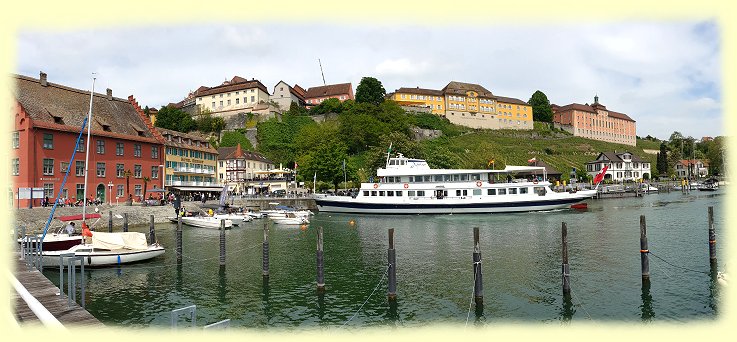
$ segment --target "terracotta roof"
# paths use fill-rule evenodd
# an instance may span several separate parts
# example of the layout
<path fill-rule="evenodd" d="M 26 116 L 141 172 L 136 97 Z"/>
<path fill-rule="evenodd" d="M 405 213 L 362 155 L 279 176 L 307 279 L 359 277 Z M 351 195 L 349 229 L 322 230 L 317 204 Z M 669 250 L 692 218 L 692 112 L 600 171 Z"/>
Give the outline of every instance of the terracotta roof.
<path fill-rule="evenodd" d="M 157 127 L 155 128 L 163 137 L 164 145 L 171 147 L 181 148 L 217 154 L 217 150 L 209 144 L 209 139 L 201 134 L 184 133 L 167 129 Z M 198 141 L 207 143 L 208 147 L 192 145 L 186 143 L 184 139 L 188 138 L 193 142 Z M 167 134 L 173 136 L 171 141 L 166 138 Z M 182 137 L 182 142 L 180 143 L 176 137 Z"/>
<path fill-rule="evenodd" d="M 302 92 L 297 91 L 296 89 L 285 82 L 283 81 L 279 81 L 274 87 L 274 93 L 276 93 L 276 87 L 281 83 L 287 85 L 289 92 L 301 100 L 304 101 L 304 92 L 303 94 L 304 89 L 302 89 Z M 299 87 L 296 84 L 295 87 Z"/>
<path fill-rule="evenodd" d="M 401 93 L 416 94 L 425 95 L 442 96 L 444 95 L 442 91 L 441 90 L 427 89 L 417 87 L 413 88 L 407 88 L 403 87 L 396 90 L 395 89 L 395 93 Z"/>
<path fill-rule="evenodd" d="M 518 99 L 514 98 L 505 97 L 499 96 L 495 96 L 496 100 L 499 102 L 514 104 L 530 106 L 528 103 Z"/>
<path fill-rule="evenodd" d="M 268 94 L 268 89 L 258 80 L 254 79 L 250 81 L 236 75 L 231 81 L 227 81 L 222 84 L 218 86 L 212 87 L 208 87 L 202 86 L 195 91 L 193 96 L 206 96 L 216 94 L 224 93 L 241 90 L 243 89 L 258 88 Z"/>
<path fill-rule="evenodd" d="M 708 161 L 697 159 L 689 159 L 687 160 L 679 160 L 679 163 L 684 166 L 694 165 L 699 162 L 700 162 L 705 166 L 703 167 L 708 167 L 709 164 Z"/>
<path fill-rule="evenodd" d="M 629 161 L 636 162 L 648 162 L 638 156 L 629 152 L 623 152 L 619 153 L 613 152 L 601 152 L 595 161 L 587 162 L 587 164 L 597 163 L 602 162 L 599 160 L 603 154 L 606 160 L 613 162 L 625 162 L 620 156 L 626 153 L 631 153 L 631 160 Z"/>
<path fill-rule="evenodd" d="M 306 94 L 306 90 L 300 86 L 296 84 L 295 85 L 293 88 L 302 98 L 304 98 Z"/>
<path fill-rule="evenodd" d="M 17 101 L 34 122 L 35 126 L 43 126 L 48 128 L 66 130 L 61 128 L 66 127 L 78 131 L 87 115 L 89 110 L 90 90 L 81 90 L 49 82 L 45 86 L 41 85 L 40 80 L 20 75 L 13 75 L 16 84 L 15 95 Z M 129 137 L 135 140 L 142 138 L 156 139 L 154 133 L 149 130 L 143 118 L 129 100 L 114 97 L 109 101 L 106 94 L 95 93 L 93 97 L 93 119 L 90 126 L 95 135 L 106 136 Z"/>
<path fill-rule="evenodd" d="M 324 97 L 336 95 L 350 94 L 352 87 L 351 83 L 343 83 L 339 84 L 334 84 L 323 86 L 314 87 L 310 87 L 307 91 L 304 97 L 307 99 L 312 98 Z"/>
<path fill-rule="evenodd" d="M 576 103 L 570 104 L 565 106 L 551 105 L 551 109 L 555 112 L 562 112 L 570 110 L 575 110 L 593 113 L 596 114 L 597 112 L 595 108 L 589 105 L 584 105 Z M 635 122 L 635 120 L 631 119 L 628 115 L 621 113 L 616 112 L 609 110 L 607 110 L 609 116 L 615 118 L 623 120 Z M 599 105 L 597 107 L 605 109 L 606 107 Z"/>
<path fill-rule="evenodd" d="M 467 91 L 473 91 L 477 92 L 479 97 L 493 98 L 494 96 L 491 91 L 488 90 L 482 86 L 477 84 L 459 82 L 455 81 L 451 81 L 441 90 L 445 93 L 448 94 L 465 95 Z"/>
<path fill-rule="evenodd" d="M 217 149 L 219 155 L 218 159 L 220 160 L 237 159 L 236 152 L 238 148 L 237 146 L 235 147 L 221 147 Z M 242 155 L 241 159 L 242 158 L 249 160 L 253 160 L 262 162 L 270 164 L 274 163 L 262 155 L 258 153 L 250 151 L 241 151 Z"/>

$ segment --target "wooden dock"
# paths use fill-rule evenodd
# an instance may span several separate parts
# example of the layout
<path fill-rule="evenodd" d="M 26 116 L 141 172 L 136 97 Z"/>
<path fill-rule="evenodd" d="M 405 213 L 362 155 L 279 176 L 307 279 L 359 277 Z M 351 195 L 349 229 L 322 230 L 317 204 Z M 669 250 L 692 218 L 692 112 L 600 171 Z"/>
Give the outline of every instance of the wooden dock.
<path fill-rule="evenodd" d="M 32 295 L 63 325 L 68 328 L 77 326 L 93 328 L 97 327 L 101 328 L 105 326 L 96 318 L 76 303 L 68 304 L 66 296 L 62 297 L 58 295 L 59 289 L 48 279 L 40 272 L 34 268 L 29 269 L 23 261 L 19 259 L 19 253 L 13 253 L 12 255 L 15 260 L 15 268 L 14 275 L 18 280 L 28 291 Z M 36 324 L 40 326 L 41 322 L 14 289 L 11 294 L 15 303 L 14 310 L 15 317 L 19 324 Z"/>

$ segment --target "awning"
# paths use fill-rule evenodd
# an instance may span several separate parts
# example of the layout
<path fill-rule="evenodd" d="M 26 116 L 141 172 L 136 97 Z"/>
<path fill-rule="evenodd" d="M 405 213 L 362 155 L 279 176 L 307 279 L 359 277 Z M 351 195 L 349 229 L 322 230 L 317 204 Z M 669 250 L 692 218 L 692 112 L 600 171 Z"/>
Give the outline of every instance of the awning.
<path fill-rule="evenodd" d="M 218 192 L 222 191 L 223 187 L 192 187 L 178 186 L 180 187 L 174 186 L 170 188 L 182 191 L 218 191 Z"/>

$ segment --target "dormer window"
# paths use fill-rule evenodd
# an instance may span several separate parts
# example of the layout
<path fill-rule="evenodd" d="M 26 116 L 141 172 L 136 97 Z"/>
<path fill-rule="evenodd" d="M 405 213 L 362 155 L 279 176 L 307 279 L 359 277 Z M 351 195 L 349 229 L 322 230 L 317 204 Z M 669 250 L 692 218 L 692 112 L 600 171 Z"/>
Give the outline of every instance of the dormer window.
<path fill-rule="evenodd" d="M 171 141 L 172 140 L 172 136 L 168 134 L 166 136 L 168 141 Z"/>
<path fill-rule="evenodd" d="M 103 131 L 111 132 L 111 127 L 108 125 L 102 125 Z"/>
<path fill-rule="evenodd" d="M 145 135 L 143 131 L 141 130 L 136 130 L 136 131 L 138 135 L 139 136 L 144 137 Z"/>
<path fill-rule="evenodd" d="M 52 116 L 54 120 L 54 123 L 57 124 L 61 124 L 63 125 L 64 123 L 62 117 L 58 116 Z"/>

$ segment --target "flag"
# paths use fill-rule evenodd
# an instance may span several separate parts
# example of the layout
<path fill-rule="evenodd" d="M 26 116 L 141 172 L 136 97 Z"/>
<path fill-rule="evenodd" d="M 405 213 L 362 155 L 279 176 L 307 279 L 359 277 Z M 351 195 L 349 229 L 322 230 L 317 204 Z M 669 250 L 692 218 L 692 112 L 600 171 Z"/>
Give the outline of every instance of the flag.
<path fill-rule="evenodd" d="M 528 160 L 528 163 L 531 163 L 536 162 L 536 157 L 532 157 L 534 158 Z"/>
<path fill-rule="evenodd" d="M 386 153 L 390 154 L 392 149 L 392 144 L 390 141 L 390 147 L 389 145 L 388 152 Z"/>
<path fill-rule="evenodd" d="M 294 169 L 296 170 L 298 166 L 297 162 L 295 161 L 294 165 Z"/>
<path fill-rule="evenodd" d="M 317 182 L 316 181 L 316 171 L 313 178 L 313 183 Z"/>
<path fill-rule="evenodd" d="M 601 172 L 595 176 L 593 181 L 595 185 L 596 184 L 597 184 L 603 180 L 607 169 L 608 169 L 608 165 L 605 165 Z"/>
<path fill-rule="evenodd" d="M 487 167 L 495 164 L 495 160 L 494 159 L 490 159 L 488 162 Z"/>

